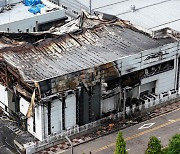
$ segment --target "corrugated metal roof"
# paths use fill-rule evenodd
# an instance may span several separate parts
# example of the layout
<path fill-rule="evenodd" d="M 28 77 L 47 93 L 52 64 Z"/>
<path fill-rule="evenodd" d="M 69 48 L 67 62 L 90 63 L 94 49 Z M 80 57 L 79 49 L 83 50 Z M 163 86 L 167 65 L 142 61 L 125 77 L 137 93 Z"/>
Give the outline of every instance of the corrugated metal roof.
<path fill-rule="evenodd" d="M 131 55 L 144 50 L 157 47 L 165 44 L 168 42 L 173 42 L 173 39 L 153 39 L 143 34 L 121 26 L 122 26 L 118 20 L 117 22 L 108 24 L 102 23 L 99 25 L 97 25 L 93 28 L 83 27 L 84 31 L 81 33 L 70 33 L 62 35 L 57 38 L 51 38 L 41 42 L 39 45 L 33 46 L 32 44 L 23 46 L 19 45 L 19 47 L 15 48 L 9 47 L 11 48 L 5 50 L 1 49 L 1 55 L 5 60 L 5 61 L 18 70 L 25 81 L 32 80 L 38 81 L 47 79 L 78 71 L 85 69 L 94 67 L 117 59 L 126 56 Z M 90 21 L 93 22 L 92 18 Z M 97 20 L 94 22 L 97 23 Z"/>
<path fill-rule="evenodd" d="M 164 28 L 169 27 L 180 32 L 180 11 L 179 7 L 180 5 L 180 1 L 176 0 L 152 0 L 148 1 L 140 0 L 114 0 L 98 1 L 92 0 L 92 9 L 105 13 L 117 16 L 122 19 L 124 20 L 128 20 L 132 23 L 147 29 L 151 31 L 155 31 Z M 82 3 L 87 5 L 85 6 L 89 6 L 89 0 L 78 0 Z M 135 5 L 136 11 L 131 11 L 131 5 Z"/>

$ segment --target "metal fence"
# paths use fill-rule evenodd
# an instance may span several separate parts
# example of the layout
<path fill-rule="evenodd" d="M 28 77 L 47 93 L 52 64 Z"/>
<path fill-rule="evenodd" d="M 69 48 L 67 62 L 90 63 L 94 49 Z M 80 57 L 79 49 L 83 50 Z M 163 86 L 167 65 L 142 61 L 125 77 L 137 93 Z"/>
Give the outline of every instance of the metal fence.
<path fill-rule="evenodd" d="M 69 137 L 77 134 L 82 133 L 88 130 L 101 126 L 110 120 L 117 120 L 123 117 L 123 112 L 119 112 L 115 114 L 111 114 L 111 115 L 98 120 L 84 125 L 82 126 L 76 126 L 73 128 L 56 135 L 54 133 L 54 136 L 48 136 L 45 140 L 36 142 L 37 143 L 31 143 L 31 145 L 27 146 L 26 149 L 26 153 L 32 153 L 36 151 L 41 148 L 51 146 L 56 142 L 60 141 L 63 139 L 65 139 L 65 136 L 69 136 Z M 137 111 L 143 111 L 147 112 L 147 109 L 149 109 L 152 107 L 156 107 L 156 106 L 161 104 L 166 101 L 169 101 L 173 99 L 177 98 L 177 92 L 174 93 L 170 95 L 165 95 L 161 97 L 160 95 L 153 98 L 147 99 L 146 100 L 144 103 L 137 106 L 135 105 L 132 106 L 132 108 L 128 107 L 126 107 L 126 115 L 129 115 L 136 112 Z"/>

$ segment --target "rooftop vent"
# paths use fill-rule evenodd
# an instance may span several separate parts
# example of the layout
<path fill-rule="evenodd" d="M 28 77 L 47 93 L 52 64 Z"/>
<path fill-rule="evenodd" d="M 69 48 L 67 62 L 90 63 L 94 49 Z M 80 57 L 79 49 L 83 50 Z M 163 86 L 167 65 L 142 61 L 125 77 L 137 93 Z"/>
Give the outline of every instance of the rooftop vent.
<path fill-rule="evenodd" d="M 3 7 L 0 7 L 0 13 L 4 12 L 3 11 Z"/>
<path fill-rule="evenodd" d="M 131 5 L 130 9 L 131 9 L 132 12 L 136 11 L 135 5 Z"/>

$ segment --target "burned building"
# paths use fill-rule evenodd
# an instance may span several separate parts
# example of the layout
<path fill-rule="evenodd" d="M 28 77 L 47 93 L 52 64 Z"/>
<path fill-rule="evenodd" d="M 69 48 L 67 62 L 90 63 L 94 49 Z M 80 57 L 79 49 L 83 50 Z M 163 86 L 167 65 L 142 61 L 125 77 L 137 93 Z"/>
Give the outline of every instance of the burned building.
<path fill-rule="evenodd" d="M 109 113 L 114 113 L 124 110 L 124 102 L 127 108 L 135 104 L 142 104 L 150 99 L 160 99 L 165 102 L 165 97 L 177 92 L 179 88 L 179 41 L 167 34 L 164 28 L 157 38 L 152 38 L 147 34 L 142 32 L 123 21 L 116 18 L 112 20 L 104 20 L 97 17 L 89 18 L 84 15 L 84 17 L 69 23 L 58 29 L 54 29 L 51 33 L 38 33 L 34 34 L 20 33 L 16 34 L 4 33 L 0 33 L 0 83 L 1 81 L 0 90 L 1 94 L 0 101 L 1 106 L 7 114 L 14 116 L 22 127 L 27 130 L 41 141 L 49 135 L 57 134 L 78 125 L 83 125 L 101 118 Z"/>

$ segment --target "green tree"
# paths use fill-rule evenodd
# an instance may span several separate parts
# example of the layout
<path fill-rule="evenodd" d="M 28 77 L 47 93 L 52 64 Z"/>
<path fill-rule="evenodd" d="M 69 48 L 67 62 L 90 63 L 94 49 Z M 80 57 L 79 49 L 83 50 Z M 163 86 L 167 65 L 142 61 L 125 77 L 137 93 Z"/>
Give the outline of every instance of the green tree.
<path fill-rule="evenodd" d="M 166 147 L 162 149 L 162 154 L 168 154 L 168 147 Z"/>
<path fill-rule="evenodd" d="M 175 134 L 170 140 L 168 147 L 168 153 L 166 154 L 180 154 L 180 134 Z"/>
<path fill-rule="evenodd" d="M 116 142 L 116 146 L 114 154 L 127 154 L 126 149 L 126 143 L 123 138 L 122 134 L 123 133 L 119 131 L 118 134 Z"/>
<path fill-rule="evenodd" d="M 161 150 L 161 142 L 157 137 L 153 136 L 151 137 L 150 138 L 150 139 L 148 143 L 148 146 L 145 152 L 145 154 L 161 154 L 162 153 Z"/>

